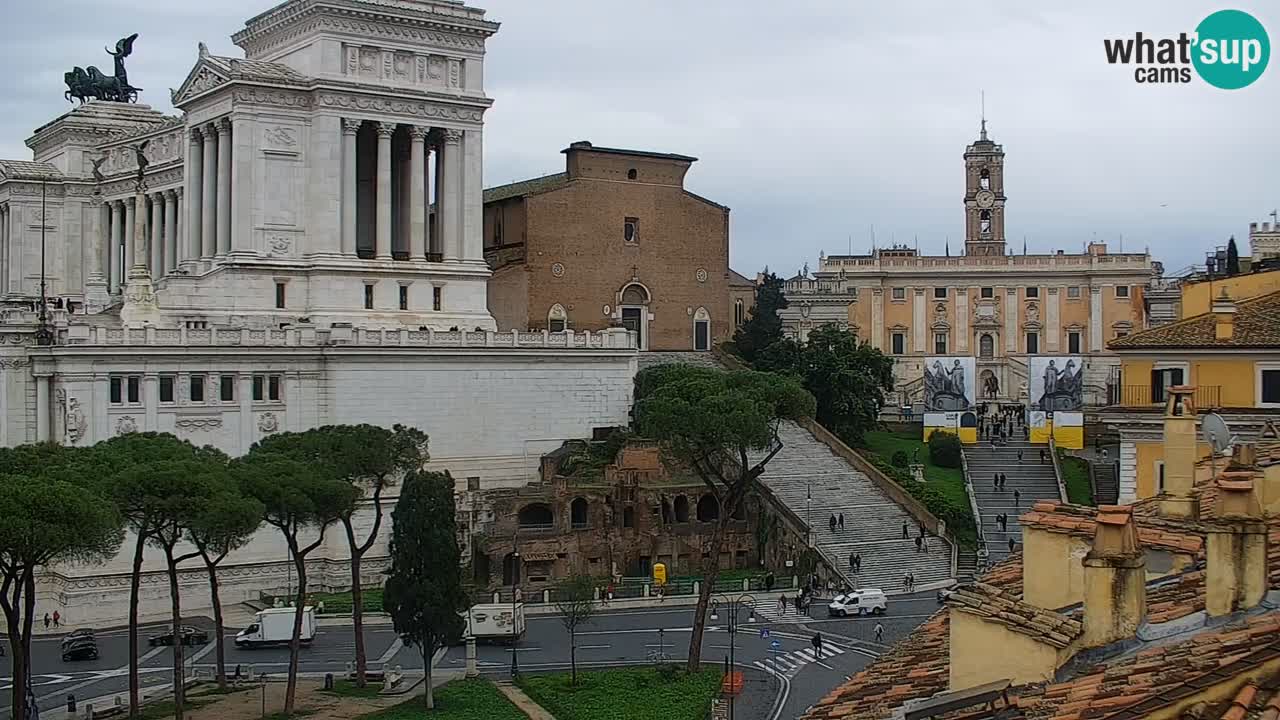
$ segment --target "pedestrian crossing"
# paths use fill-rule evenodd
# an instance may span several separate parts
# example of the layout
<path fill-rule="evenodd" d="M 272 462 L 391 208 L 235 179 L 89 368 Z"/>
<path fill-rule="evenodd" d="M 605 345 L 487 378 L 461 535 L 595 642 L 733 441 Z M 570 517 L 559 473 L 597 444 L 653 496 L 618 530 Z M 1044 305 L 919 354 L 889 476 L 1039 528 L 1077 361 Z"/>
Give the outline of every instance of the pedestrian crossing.
<path fill-rule="evenodd" d="M 798 623 L 807 622 L 813 618 L 806 612 L 796 611 L 793 598 L 789 597 L 788 602 L 784 609 L 780 609 L 776 603 L 766 603 L 756 608 L 755 613 L 760 621 L 775 623 Z M 823 601 L 822 606 L 825 612 L 826 605 Z"/>
<path fill-rule="evenodd" d="M 820 655 L 811 646 L 801 649 L 775 655 L 771 654 L 764 660 L 753 661 L 753 665 L 759 669 L 768 673 L 775 674 L 790 678 L 807 666 L 844 654 L 845 650 L 839 646 L 828 644 L 822 644 Z"/>

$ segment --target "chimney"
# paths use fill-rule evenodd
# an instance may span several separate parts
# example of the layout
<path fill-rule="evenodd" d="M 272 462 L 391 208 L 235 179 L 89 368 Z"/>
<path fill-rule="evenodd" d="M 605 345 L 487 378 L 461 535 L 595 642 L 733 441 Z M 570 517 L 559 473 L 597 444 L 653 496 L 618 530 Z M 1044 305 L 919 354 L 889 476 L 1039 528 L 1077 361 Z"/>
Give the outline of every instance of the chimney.
<path fill-rule="evenodd" d="M 1215 340 L 1232 340 L 1234 333 L 1234 319 L 1237 311 L 1235 303 L 1228 297 L 1227 288 L 1223 286 L 1221 294 L 1213 303 L 1212 307 L 1215 323 Z"/>
<path fill-rule="evenodd" d="M 1254 471 L 1244 472 L 1225 472 L 1215 480 L 1217 494 L 1214 516 L 1207 524 L 1206 611 L 1211 616 L 1220 616 L 1255 607 L 1263 600 L 1268 588 L 1267 538 L 1268 528 L 1262 518 L 1262 511 L 1254 489 Z"/>
<path fill-rule="evenodd" d="M 1138 540 L 1137 531 L 1129 506 L 1100 506 L 1096 520 L 1096 531 L 1092 550 L 1083 558 L 1085 595 L 1082 646 L 1086 648 L 1100 647 L 1116 641 L 1133 638 L 1146 619 L 1146 558 Z"/>
<path fill-rule="evenodd" d="M 1194 493 L 1195 468 L 1198 457 L 1196 414 L 1193 401 L 1195 388 L 1188 386 L 1174 386 L 1167 389 L 1166 409 L 1164 420 L 1164 490 L 1158 497 L 1159 514 L 1163 517 L 1193 519 L 1198 516 L 1198 503 Z"/>

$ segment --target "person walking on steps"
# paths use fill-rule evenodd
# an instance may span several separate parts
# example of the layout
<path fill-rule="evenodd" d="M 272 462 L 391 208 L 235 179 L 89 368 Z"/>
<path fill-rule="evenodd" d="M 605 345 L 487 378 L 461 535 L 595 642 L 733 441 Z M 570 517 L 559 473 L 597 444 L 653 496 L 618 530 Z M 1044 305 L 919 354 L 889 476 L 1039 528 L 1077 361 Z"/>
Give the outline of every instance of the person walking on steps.
<path fill-rule="evenodd" d="M 1017 453 L 1017 460 L 1019 464 L 1021 464 L 1023 460 L 1023 450 L 1018 448 Z"/>
<path fill-rule="evenodd" d="M 51 618 L 49 614 L 45 613 L 43 620 L 44 620 L 44 626 L 46 630 L 49 629 L 51 622 Z"/>
<path fill-rule="evenodd" d="M 1012 537 L 1007 540 L 1010 555 L 1015 551 L 1015 542 Z"/>
<path fill-rule="evenodd" d="M 904 591 L 909 593 L 911 590 L 911 579 L 909 573 L 904 573 L 903 582 L 903 587 Z"/>
<path fill-rule="evenodd" d="M 908 522 L 904 520 L 902 524 L 902 539 L 908 539 L 909 535 Z"/>
<path fill-rule="evenodd" d="M 916 551 L 919 552 L 922 550 L 923 538 L 918 535 L 915 539 L 915 543 Z"/>
<path fill-rule="evenodd" d="M 856 573 L 857 571 L 857 558 L 855 552 L 850 552 L 848 559 L 850 570 Z"/>
<path fill-rule="evenodd" d="M 875 639 L 876 644 L 882 644 L 883 638 L 884 626 L 878 621 L 874 629 Z"/>
<path fill-rule="evenodd" d="M 60 625 L 61 616 L 58 610 L 55 610 L 52 615 L 53 627 L 57 629 Z"/>
<path fill-rule="evenodd" d="M 831 532 L 834 533 L 836 529 L 837 523 L 836 515 L 832 514 L 829 520 L 829 527 Z"/>
<path fill-rule="evenodd" d="M 815 660 L 822 658 L 822 641 L 820 633 L 815 633 L 812 639 L 811 643 L 814 649 L 815 656 Z"/>
<path fill-rule="evenodd" d="M 862 560 L 860 554 L 855 554 L 854 559 L 854 568 L 856 573 L 860 573 Z"/>
<path fill-rule="evenodd" d="M 845 525 L 844 516 L 842 512 L 838 514 L 838 525 L 839 529 L 843 532 Z"/>
<path fill-rule="evenodd" d="M 1021 494 L 1019 490 L 1015 488 L 1013 492 L 1015 503 L 1015 508 L 1019 508 L 1020 498 Z"/>
<path fill-rule="evenodd" d="M 993 473 L 993 489 L 998 491 L 1000 488 L 1000 475 L 997 471 L 997 473 Z"/>
<path fill-rule="evenodd" d="M 1041 465 L 1045 464 L 1046 456 L 1046 449 L 1041 448 L 1039 452 L 1040 463 Z"/>
<path fill-rule="evenodd" d="M 787 607 L 787 598 L 784 592 L 778 597 L 778 602 L 779 614 L 782 615 L 786 613 Z"/>

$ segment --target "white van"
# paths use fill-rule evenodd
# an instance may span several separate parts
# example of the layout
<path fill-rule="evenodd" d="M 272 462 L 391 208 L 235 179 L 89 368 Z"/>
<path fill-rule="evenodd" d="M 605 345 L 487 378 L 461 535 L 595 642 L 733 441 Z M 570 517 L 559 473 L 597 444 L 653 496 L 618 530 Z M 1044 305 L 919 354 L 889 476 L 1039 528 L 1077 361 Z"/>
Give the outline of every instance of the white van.
<path fill-rule="evenodd" d="M 847 593 L 839 595 L 832 599 L 828 606 L 829 615 L 843 617 L 854 615 L 861 616 L 871 614 L 879 615 L 885 613 L 887 606 L 887 599 L 885 593 L 879 589 L 858 589 Z"/>

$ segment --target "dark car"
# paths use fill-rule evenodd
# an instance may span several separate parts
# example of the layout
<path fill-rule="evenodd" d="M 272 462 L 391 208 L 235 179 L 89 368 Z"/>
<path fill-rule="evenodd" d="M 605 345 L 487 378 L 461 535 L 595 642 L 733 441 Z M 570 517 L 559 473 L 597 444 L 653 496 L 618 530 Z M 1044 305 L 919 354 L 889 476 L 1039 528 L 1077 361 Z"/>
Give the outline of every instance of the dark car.
<path fill-rule="evenodd" d="M 62 648 L 66 648 L 77 641 L 87 639 L 94 640 L 94 629 L 85 628 L 76 630 L 69 633 L 62 639 L 61 644 Z"/>
<path fill-rule="evenodd" d="M 210 638 L 206 631 L 190 626 L 181 626 L 181 643 L 186 646 L 207 644 Z M 174 637 L 172 629 L 163 633 L 149 637 L 148 641 L 150 646 L 170 646 L 174 644 Z"/>
<path fill-rule="evenodd" d="M 100 655 L 93 635 L 89 635 L 73 639 L 69 642 L 64 642 L 62 649 L 62 658 L 63 662 L 81 660 L 96 660 Z"/>

